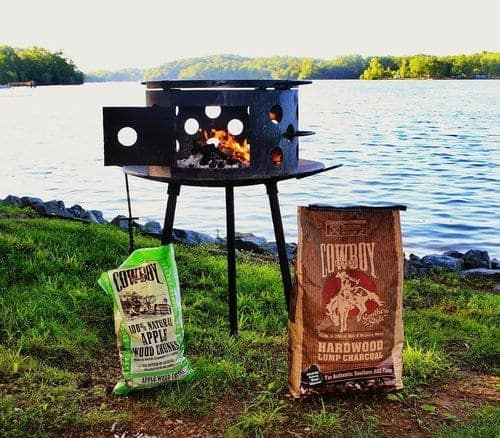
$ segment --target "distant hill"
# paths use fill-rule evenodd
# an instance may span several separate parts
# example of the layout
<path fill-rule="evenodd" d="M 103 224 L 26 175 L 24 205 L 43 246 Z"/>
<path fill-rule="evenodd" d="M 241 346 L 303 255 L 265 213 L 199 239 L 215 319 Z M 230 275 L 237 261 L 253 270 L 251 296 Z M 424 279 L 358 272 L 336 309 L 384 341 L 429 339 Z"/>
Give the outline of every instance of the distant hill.
<path fill-rule="evenodd" d="M 144 71 L 140 69 L 136 68 L 129 68 L 125 69 L 111 71 L 109 70 L 101 70 L 90 73 L 84 75 L 85 82 L 107 82 L 130 81 L 139 81 L 143 79 L 144 75 Z"/>
<path fill-rule="evenodd" d="M 163 64 L 157 67 L 143 70 L 133 68 L 114 71 L 101 71 L 85 74 L 85 81 L 122 81 L 194 79 L 286 79 L 291 80 L 314 79 L 441 79 L 449 78 L 468 79 L 500 78 L 500 52 L 484 52 L 470 55 L 435 56 L 423 54 L 407 56 L 375 56 L 363 57 L 359 55 L 347 55 L 328 60 L 280 56 L 261 58 L 251 58 L 228 54 L 183 59 Z"/>
<path fill-rule="evenodd" d="M 229 54 L 225 54 L 176 60 L 150 69 L 129 68 L 118 70 L 101 70 L 84 74 L 68 59 L 60 52 L 52 53 L 42 48 L 17 49 L 7 46 L 0 46 L 0 84 L 32 82 L 41 85 L 68 84 L 80 84 L 84 82 L 125 81 L 194 79 L 204 80 L 211 79 L 285 79 L 289 80 L 316 79 L 481 79 L 500 79 L 500 52 L 484 52 L 468 55 L 435 56 L 423 54 L 407 56 L 373 56 L 347 55 L 328 60 L 303 57 L 280 56 L 252 58 Z"/>

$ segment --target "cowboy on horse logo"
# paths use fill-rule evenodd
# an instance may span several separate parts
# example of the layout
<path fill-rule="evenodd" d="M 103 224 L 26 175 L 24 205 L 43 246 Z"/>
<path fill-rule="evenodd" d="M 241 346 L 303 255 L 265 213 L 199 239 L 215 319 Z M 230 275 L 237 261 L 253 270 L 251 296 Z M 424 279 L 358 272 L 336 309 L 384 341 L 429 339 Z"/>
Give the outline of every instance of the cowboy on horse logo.
<path fill-rule="evenodd" d="M 358 270 L 354 271 L 340 271 L 333 275 L 326 281 L 323 293 L 323 300 L 326 310 L 326 314 L 334 325 L 340 328 L 340 333 L 344 333 L 347 329 L 348 318 L 355 317 L 357 323 L 364 321 L 366 326 L 367 319 L 363 317 L 372 313 L 376 309 L 384 306 L 384 303 L 377 294 L 375 283 L 371 277 L 361 271 Z"/>

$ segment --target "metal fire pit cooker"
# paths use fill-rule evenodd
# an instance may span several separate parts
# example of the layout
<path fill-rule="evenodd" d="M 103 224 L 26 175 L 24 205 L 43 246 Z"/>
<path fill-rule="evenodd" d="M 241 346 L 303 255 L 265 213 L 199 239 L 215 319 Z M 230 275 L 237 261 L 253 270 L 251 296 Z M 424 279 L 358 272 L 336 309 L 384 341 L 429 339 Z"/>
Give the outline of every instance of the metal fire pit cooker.
<path fill-rule="evenodd" d="M 121 166 L 125 175 L 130 226 L 133 219 L 131 214 L 128 175 L 168 183 L 168 196 L 161 244 L 171 243 L 177 197 L 182 185 L 225 188 L 228 277 L 228 298 L 230 334 L 237 335 L 237 328 L 234 187 L 264 184 L 268 194 L 287 308 L 292 284 L 278 197 L 277 182 L 293 178 L 302 178 L 339 167 L 340 164 L 328 167 L 319 162 L 300 159 L 298 137 L 315 134 L 310 131 L 299 131 L 298 126 L 298 86 L 312 81 L 266 80 L 178 80 L 174 81 L 145 81 L 147 107 L 103 107 L 104 144 L 104 164 Z M 131 245 L 133 250 L 133 237 L 129 226 Z"/>

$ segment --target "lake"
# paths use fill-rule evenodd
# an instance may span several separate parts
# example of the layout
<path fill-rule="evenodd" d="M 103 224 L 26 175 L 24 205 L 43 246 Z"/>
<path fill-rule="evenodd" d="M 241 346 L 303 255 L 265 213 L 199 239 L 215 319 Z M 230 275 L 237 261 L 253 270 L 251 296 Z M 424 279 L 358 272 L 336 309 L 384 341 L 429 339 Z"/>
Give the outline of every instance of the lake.
<path fill-rule="evenodd" d="M 317 81 L 299 87 L 299 129 L 316 131 L 316 135 L 300 138 L 300 157 L 343 167 L 304 179 L 283 181 L 278 184 L 286 241 L 297 242 L 296 206 L 317 203 L 337 205 L 366 205 L 405 204 L 408 210 L 401 213 L 404 250 L 421 256 L 453 249 L 461 251 L 476 248 L 487 250 L 491 257 L 500 256 L 499 228 L 500 224 L 499 166 L 500 138 L 500 81 L 487 80 L 465 81 Z M 121 83 L 91 83 L 80 86 L 64 86 L 0 89 L 0 200 L 10 194 L 39 197 L 46 201 L 55 199 L 64 201 L 67 207 L 77 203 L 88 209 L 102 210 L 107 221 L 127 211 L 124 177 L 120 168 L 103 166 L 102 106 L 145 106 L 145 88 L 141 83 Z M 195 230 L 213 235 L 225 236 L 224 190 L 219 188 L 182 187 L 176 212 L 175 227 Z M 274 241 L 268 202 L 264 186 L 235 187 L 236 231 L 253 233 Z M 167 186 L 163 184 L 131 177 L 132 213 L 143 223 L 152 220 L 163 222 Z"/>

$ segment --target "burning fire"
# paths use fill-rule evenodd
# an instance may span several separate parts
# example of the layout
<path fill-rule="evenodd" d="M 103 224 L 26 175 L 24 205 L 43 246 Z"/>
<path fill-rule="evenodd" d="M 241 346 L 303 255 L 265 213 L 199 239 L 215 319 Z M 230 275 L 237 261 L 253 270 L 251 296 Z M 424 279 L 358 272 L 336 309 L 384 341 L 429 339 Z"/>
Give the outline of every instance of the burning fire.
<path fill-rule="evenodd" d="M 246 168 L 250 167 L 250 146 L 246 138 L 239 140 L 235 136 L 224 130 L 212 129 L 208 131 L 203 129 L 199 129 L 196 138 L 195 144 L 188 158 L 177 161 L 178 167 L 184 168 L 188 167 L 193 168 Z"/>
<path fill-rule="evenodd" d="M 216 147 L 223 153 L 235 161 L 241 163 L 245 167 L 249 167 L 250 163 L 250 146 L 247 142 L 246 137 L 241 143 L 232 135 L 224 130 L 219 130 L 211 129 L 209 134 L 203 130 L 207 144 L 212 144 Z"/>

